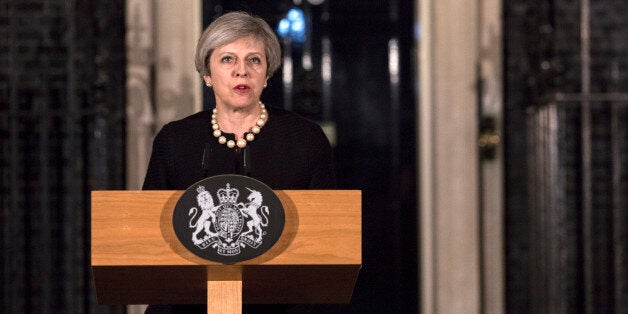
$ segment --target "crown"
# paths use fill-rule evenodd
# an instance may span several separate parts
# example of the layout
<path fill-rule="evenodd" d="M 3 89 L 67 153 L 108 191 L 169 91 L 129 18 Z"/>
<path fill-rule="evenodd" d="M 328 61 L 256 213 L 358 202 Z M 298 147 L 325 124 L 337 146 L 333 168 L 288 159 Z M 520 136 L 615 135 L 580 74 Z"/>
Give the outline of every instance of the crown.
<path fill-rule="evenodd" d="M 226 183 L 226 188 L 222 188 L 217 191 L 217 195 L 219 200 L 221 204 L 229 203 L 230 204 L 235 204 L 237 201 L 239 195 L 239 191 L 235 188 L 231 188 L 229 183 Z"/>
<path fill-rule="evenodd" d="M 198 186 L 197 189 L 196 189 L 199 194 L 205 192 L 205 187 L 201 185 L 202 186 Z"/>

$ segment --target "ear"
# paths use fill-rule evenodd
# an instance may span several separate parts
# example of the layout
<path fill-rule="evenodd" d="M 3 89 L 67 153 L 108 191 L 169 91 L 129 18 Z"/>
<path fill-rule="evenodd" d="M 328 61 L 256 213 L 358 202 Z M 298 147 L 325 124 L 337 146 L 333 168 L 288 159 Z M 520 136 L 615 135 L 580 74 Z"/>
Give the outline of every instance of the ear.
<path fill-rule="evenodd" d="M 210 76 L 206 75 L 208 76 L 203 76 L 203 79 L 206 85 L 212 85 L 212 83 L 211 76 Z"/>

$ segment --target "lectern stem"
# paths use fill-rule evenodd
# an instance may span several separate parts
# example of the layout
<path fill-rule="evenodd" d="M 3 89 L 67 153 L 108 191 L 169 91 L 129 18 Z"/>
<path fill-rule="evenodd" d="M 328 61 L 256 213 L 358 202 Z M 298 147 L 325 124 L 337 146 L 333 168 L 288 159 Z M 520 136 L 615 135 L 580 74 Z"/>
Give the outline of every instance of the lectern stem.
<path fill-rule="evenodd" d="M 242 313 L 242 280 L 235 280 L 233 281 L 207 281 L 207 313 L 211 314 L 215 313 L 220 314 L 238 314 Z"/>

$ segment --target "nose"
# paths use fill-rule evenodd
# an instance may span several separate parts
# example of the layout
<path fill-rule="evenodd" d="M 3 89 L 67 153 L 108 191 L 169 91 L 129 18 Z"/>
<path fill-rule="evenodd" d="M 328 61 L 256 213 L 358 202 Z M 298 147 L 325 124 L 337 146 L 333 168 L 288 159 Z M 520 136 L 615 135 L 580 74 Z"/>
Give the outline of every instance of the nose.
<path fill-rule="evenodd" d="M 239 60 L 235 62 L 234 68 L 234 72 L 236 77 L 245 77 L 248 75 L 245 62 Z"/>

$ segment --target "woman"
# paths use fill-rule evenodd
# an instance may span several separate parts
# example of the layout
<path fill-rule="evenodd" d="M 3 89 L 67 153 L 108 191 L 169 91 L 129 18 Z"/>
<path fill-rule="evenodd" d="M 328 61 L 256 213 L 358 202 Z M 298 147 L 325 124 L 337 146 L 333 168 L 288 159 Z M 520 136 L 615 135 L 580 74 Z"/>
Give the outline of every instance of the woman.
<path fill-rule="evenodd" d="M 330 145 L 319 126 L 290 112 L 263 104 L 260 99 L 268 80 L 280 65 L 280 46 L 277 38 L 268 24 L 261 19 L 242 12 L 232 12 L 219 17 L 203 32 L 197 44 L 195 64 L 205 83 L 214 92 L 216 107 L 211 111 L 204 111 L 165 125 L 157 135 L 153 144 L 153 149 L 143 189 L 173 189 L 184 190 L 194 183 L 208 176 L 223 174 L 243 174 L 258 179 L 274 189 L 320 189 L 335 188 L 335 177 Z"/>
<path fill-rule="evenodd" d="M 270 27 L 262 20 L 245 13 L 235 12 L 221 16 L 205 29 L 197 44 L 195 64 L 205 83 L 214 92 L 216 107 L 210 111 L 204 111 L 165 125 L 156 136 L 149 165 L 143 186 L 144 190 L 184 190 L 194 183 L 208 176 L 223 174 L 244 174 L 257 179 L 274 189 L 332 189 L 336 186 L 331 147 L 320 127 L 314 123 L 287 111 L 262 104 L 260 97 L 269 79 L 280 64 L 280 46 L 277 38 Z M 150 305 L 146 313 L 182 313 L 205 312 L 205 306 L 184 305 L 168 306 L 158 306 Z M 286 308 L 282 306 L 266 306 L 256 307 L 244 306 L 244 312 L 283 312 Z"/>

